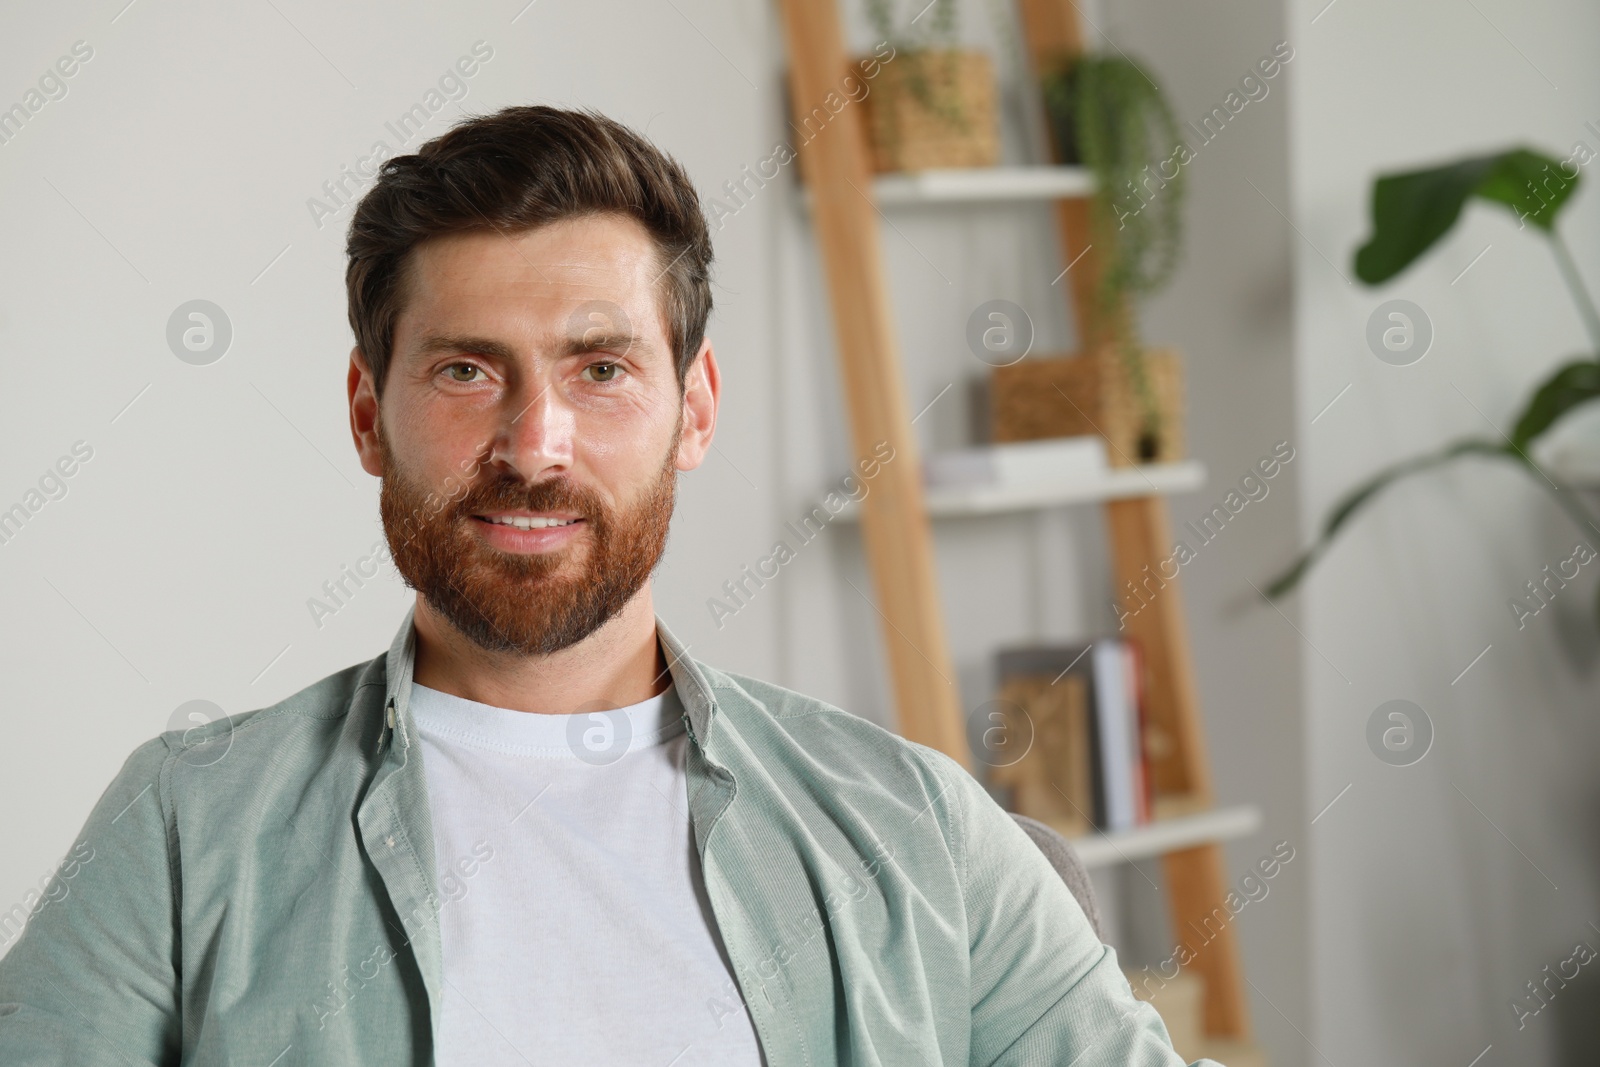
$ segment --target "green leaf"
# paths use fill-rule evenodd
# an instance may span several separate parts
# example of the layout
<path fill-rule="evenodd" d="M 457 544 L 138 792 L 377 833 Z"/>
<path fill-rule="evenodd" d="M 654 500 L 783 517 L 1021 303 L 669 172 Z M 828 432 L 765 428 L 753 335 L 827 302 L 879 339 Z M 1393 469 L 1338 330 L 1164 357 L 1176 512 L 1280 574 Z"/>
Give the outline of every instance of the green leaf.
<path fill-rule="evenodd" d="M 1347 494 L 1329 511 L 1317 540 L 1287 569 L 1271 580 L 1265 591 L 1267 599 L 1276 599 L 1288 593 L 1295 587 L 1325 550 L 1343 526 L 1390 484 L 1406 476 L 1444 464 L 1464 455 L 1472 454 L 1518 459 L 1503 443 L 1485 439 L 1467 438 L 1452 443 L 1434 452 L 1426 453 L 1387 467 Z"/>
<path fill-rule="evenodd" d="M 1382 176 L 1374 183 L 1371 203 L 1373 234 L 1355 257 L 1355 272 L 1367 285 L 1381 284 L 1404 270 L 1452 228 L 1468 198 L 1474 196 L 1505 205 L 1521 219 L 1549 233 L 1557 215 L 1578 185 L 1578 174 L 1567 175 L 1560 160 L 1521 147 L 1486 156 L 1465 159 L 1443 166 Z"/>
<path fill-rule="evenodd" d="M 1581 358 L 1562 366 L 1538 388 L 1517 420 L 1511 437 L 1514 445 L 1520 452 L 1571 409 L 1584 403 L 1600 398 L 1600 363 L 1590 358 Z"/>

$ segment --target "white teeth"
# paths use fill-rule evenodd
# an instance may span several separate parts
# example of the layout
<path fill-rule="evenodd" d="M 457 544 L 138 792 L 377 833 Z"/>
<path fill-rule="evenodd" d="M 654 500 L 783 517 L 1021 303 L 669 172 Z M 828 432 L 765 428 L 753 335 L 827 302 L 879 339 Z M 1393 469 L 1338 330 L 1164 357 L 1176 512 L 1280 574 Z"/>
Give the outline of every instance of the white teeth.
<path fill-rule="evenodd" d="M 562 520 L 532 517 L 511 516 L 486 517 L 486 521 L 496 524 L 512 526 L 521 530 L 537 529 L 569 525 L 578 520 Z"/>

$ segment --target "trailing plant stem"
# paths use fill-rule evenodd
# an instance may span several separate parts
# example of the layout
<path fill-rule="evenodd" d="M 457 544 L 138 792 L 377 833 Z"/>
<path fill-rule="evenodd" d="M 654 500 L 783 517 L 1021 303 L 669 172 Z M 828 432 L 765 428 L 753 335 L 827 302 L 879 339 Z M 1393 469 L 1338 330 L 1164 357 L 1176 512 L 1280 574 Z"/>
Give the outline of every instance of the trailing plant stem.
<path fill-rule="evenodd" d="M 1265 591 L 1269 601 L 1287 595 L 1301 580 L 1334 539 L 1340 528 L 1387 486 L 1398 480 L 1470 455 L 1508 460 L 1516 464 L 1539 486 L 1547 491 L 1579 529 L 1600 536 L 1600 523 L 1570 490 L 1553 483 L 1534 462 L 1512 445 L 1479 438 L 1469 438 L 1392 465 L 1343 497 L 1335 506 L 1315 542 L 1288 568 L 1270 581 Z"/>
<path fill-rule="evenodd" d="M 1520 462 L 1525 465 L 1531 477 L 1554 498 L 1557 503 L 1580 529 L 1585 528 L 1600 539 L 1600 523 L 1575 496 L 1570 489 L 1555 483 L 1529 459 L 1519 453 L 1510 453 Z"/>
<path fill-rule="evenodd" d="M 1570 251 L 1558 232 L 1552 228 L 1548 234 L 1551 247 L 1564 280 L 1572 295 L 1585 324 L 1596 359 L 1600 359 L 1600 313 L 1586 288 Z"/>

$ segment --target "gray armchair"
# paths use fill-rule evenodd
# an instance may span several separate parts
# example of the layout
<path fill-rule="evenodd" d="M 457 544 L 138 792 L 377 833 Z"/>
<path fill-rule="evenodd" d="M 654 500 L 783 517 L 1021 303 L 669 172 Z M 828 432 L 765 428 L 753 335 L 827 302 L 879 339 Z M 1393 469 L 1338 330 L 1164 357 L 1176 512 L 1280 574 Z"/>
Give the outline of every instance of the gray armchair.
<path fill-rule="evenodd" d="M 1044 823 L 1023 815 L 1011 813 L 1013 818 L 1045 855 L 1079 903 L 1097 937 L 1104 941 L 1100 915 L 1087 871 L 1067 838 Z"/>

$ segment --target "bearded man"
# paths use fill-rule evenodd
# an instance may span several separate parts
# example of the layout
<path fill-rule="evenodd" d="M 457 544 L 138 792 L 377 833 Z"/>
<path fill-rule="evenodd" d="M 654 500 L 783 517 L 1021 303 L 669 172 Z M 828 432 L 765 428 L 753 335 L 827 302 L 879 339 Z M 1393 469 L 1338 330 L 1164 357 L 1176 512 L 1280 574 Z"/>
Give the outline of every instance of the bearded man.
<path fill-rule="evenodd" d="M 712 443 L 722 380 L 706 329 L 712 247 L 696 191 L 681 167 L 633 131 L 591 112 L 520 106 L 466 121 L 411 154 L 386 161 L 348 233 L 349 422 L 363 468 L 381 480 L 380 512 L 393 563 L 418 596 L 387 653 L 323 679 L 273 706 L 151 740 L 133 752 L 84 826 L 85 853 L 0 966 L 0 1064 L 475 1065 L 1180 1064 L 1157 1014 L 1133 996 L 1116 960 L 1042 852 L 956 761 L 810 697 L 696 661 L 653 610 L 650 580 L 666 546 L 678 473 L 698 467 Z"/>

